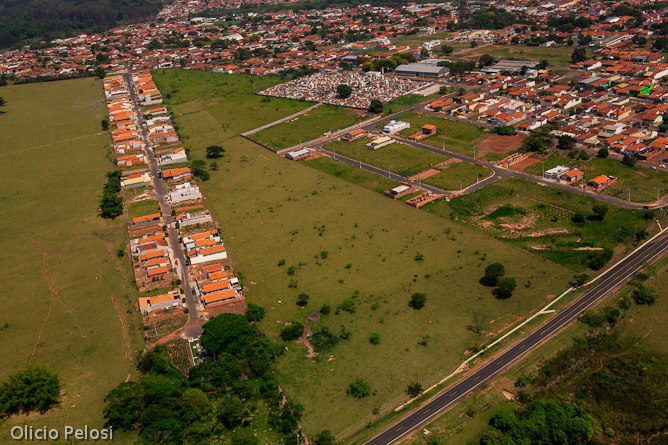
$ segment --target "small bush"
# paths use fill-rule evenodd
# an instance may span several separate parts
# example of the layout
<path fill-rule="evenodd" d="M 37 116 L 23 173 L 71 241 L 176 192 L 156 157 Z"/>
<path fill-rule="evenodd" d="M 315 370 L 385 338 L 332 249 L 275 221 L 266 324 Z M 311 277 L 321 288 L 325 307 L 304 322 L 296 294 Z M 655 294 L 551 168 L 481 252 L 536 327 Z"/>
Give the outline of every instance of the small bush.
<path fill-rule="evenodd" d="M 322 315 L 326 315 L 330 313 L 331 312 L 331 308 L 330 305 L 326 304 L 325 304 L 320 308 L 320 312 Z"/>
<path fill-rule="evenodd" d="M 289 326 L 286 326 L 281 329 L 280 335 L 283 340 L 287 341 L 291 341 L 296 339 L 302 336 L 304 329 L 304 325 L 299 322 L 293 322 L 293 324 Z"/>
<path fill-rule="evenodd" d="M 371 392 L 369 383 L 364 380 L 358 377 L 354 382 L 350 384 L 346 392 L 351 395 L 355 398 L 360 399 L 369 396 Z"/>
<path fill-rule="evenodd" d="M 410 301 L 409 302 L 409 307 L 411 307 L 414 309 L 418 310 L 424 307 L 427 299 L 427 296 L 423 293 L 414 293 L 411 297 Z"/>
<path fill-rule="evenodd" d="M 380 334 L 376 332 L 375 332 L 371 334 L 369 338 L 369 342 L 374 345 L 378 345 L 380 341 Z"/>

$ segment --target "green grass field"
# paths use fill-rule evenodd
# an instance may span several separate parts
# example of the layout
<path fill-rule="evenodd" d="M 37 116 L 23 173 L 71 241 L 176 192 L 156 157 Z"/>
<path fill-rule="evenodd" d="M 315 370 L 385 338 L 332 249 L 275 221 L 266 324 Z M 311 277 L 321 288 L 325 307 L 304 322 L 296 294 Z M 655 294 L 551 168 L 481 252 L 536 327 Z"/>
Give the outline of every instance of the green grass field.
<path fill-rule="evenodd" d="M 668 172 L 661 170 L 654 170 L 638 166 L 632 167 L 625 165 L 619 160 L 610 158 L 604 159 L 593 157 L 587 161 L 574 161 L 564 156 L 552 155 L 545 160 L 544 166 L 545 171 L 558 165 L 565 165 L 583 168 L 585 182 L 599 175 L 608 175 L 616 177 L 618 183 L 602 191 L 603 194 L 627 200 L 629 195 L 629 188 L 631 188 L 631 201 L 635 202 L 648 203 L 656 201 L 658 191 L 662 197 L 668 192 Z M 542 173 L 543 164 L 534 164 L 525 170 L 530 173 L 537 174 Z"/>
<path fill-rule="evenodd" d="M 83 79 L 3 87 L 1 93 L 8 103 L 0 117 L 0 132 L 3 136 L 0 153 L 3 170 L 3 184 L 0 188 L 0 248 L 5 254 L 0 261 L 3 270 L 6 308 L 0 316 L 0 325 L 9 325 L 0 331 L 0 381 L 29 364 L 46 364 L 59 374 L 62 387 L 62 403 L 45 413 L 14 416 L 0 424 L 0 443 L 10 443 L 9 430 L 16 425 L 56 428 L 63 434 L 64 426 L 102 428 L 103 399 L 107 392 L 135 373 L 134 357 L 144 348 L 141 320 L 132 308 L 137 296 L 128 258 L 120 261 L 115 252 L 123 246 L 126 235 L 123 216 L 114 221 L 102 220 L 98 215 L 98 202 L 106 179 L 104 174 L 113 168 L 109 158 L 111 140 L 108 133 L 100 133 L 100 120 L 107 116 L 101 80 Z M 113 436 L 119 444 L 133 443 L 134 437 L 120 433 Z"/>
<path fill-rule="evenodd" d="M 383 109 L 385 115 L 390 115 L 414 106 L 423 102 L 430 101 L 440 96 L 437 93 L 424 97 L 410 94 L 402 96 L 391 101 L 385 104 Z"/>
<path fill-rule="evenodd" d="M 578 195 L 518 178 L 504 178 L 483 189 L 455 199 L 448 203 L 441 201 L 425 206 L 428 211 L 447 217 L 456 217 L 459 222 L 474 227 L 487 235 L 502 239 L 511 244 L 534 253 L 578 272 L 589 271 L 585 263 L 593 251 L 588 249 L 615 249 L 618 258 L 631 248 L 637 232 L 645 228 L 656 229 L 656 224 L 650 225 L 650 221 L 643 218 L 645 211 L 633 211 L 609 205 L 609 212 L 602 221 L 588 220 L 581 222 L 572 222 L 575 212 L 581 212 L 585 217 L 593 215 L 592 206 L 599 201 L 589 197 Z M 623 247 L 617 247 L 621 242 Z"/>
<path fill-rule="evenodd" d="M 452 165 L 448 168 L 440 173 L 424 180 L 423 183 L 439 188 L 443 190 L 456 191 L 474 184 L 479 180 L 482 180 L 491 175 L 492 171 L 484 167 L 464 162 L 460 162 Z"/>
<path fill-rule="evenodd" d="M 419 373 L 421 382 L 427 386 L 460 364 L 474 334 L 466 330 L 473 309 L 483 310 L 493 319 L 515 312 L 515 299 L 522 299 L 522 307 L 535 308 L 544 303 L 547 295 L 563 291 L 572 273 L 547 261 L 493 239 L 482 240 L 479 233 L 438 216 L 416 210 L 301 163 L 287 161 L 242 138 L 227 139 L 230 133 L 222 131 L 226 121 L 217 108 L 226 106 L 222 103 L 187 115 L 182 112 L 194 105 L 167 101 L 193 154 L 203 156 L 204 147 L 224 141 L 226 152 L 218 170 L 202 186 L 210 208 L 219 224 L 235 270 L 242 274 L 248 287 L 247 300 L 267 307 L 267 316 L 259 326 L 274 339 L 286 321 L 302 321 L 312 329 L 327 327 L 337 335 L 343 326 L 352 336 L 316 359 L 306 359 L 306 347 L 292 343 L 275 367 L 285 393 L 306 407 L 301 425 L 310 436 L 327 427 L 341 439 L 374 418 L 374 407 L 384 413 L 405 398 L 406 385 Z M 520 284 L 511 301 L 496 300 L 489 289 L 478 284 L 485 265 L 499 260 Z M 357 377 L 368 379 L 375 394 L 357 402 L 346 394 L 346 388 Z M 201 88 L 197 77 L 185 74 L 177 88 L 185 98 Z M 411 293 L 424 292 L 428 297 L 427 306 L 420 312 L 407 307 Z M 325 304 L 331 304 L 332 312 L 316 323 L 305 320 L 307 315 Z M 238 128 L 259 124 L 253 114 L 236 114 Z M 333 309 L 347 299 L 354 300 L 356 312 L 335 314 Z M 298 293 L 310 294 L 309 305 L 303 310 L 295 304 Z M 367 339 L 371 332 L 380 332 L 380 345 L 371 345 Z M 424 335 L 431 336 L 427 347 L 417 345 Z M 287 275 L 286 266 L 296 266 L 295 276 Z M 425 256 L 422 262 L 414 260 L 417 252 Z M 534 283 L 530 288 L 521 285 L 529 280 Z M 295 279 L 297 288 L 287 287 Z M 285 258 L 285 267 L 276 265 Z M 326 260 L 319 254 L 328 251 Z"/>
<path fill-rule="evenodd" d="M 361 169 L 355 168 L 346 164 L 339 162 L 327 157 L 324 157 L 305 162 L 305 165 L 330 174 L 374 191 L 381 193 L 392 188 L 397 187 L 399 183 L 388 178 L 379 176 Z"/>
<path fill-rule="evenodd" d="M 161 211 L 158 201 L 150 199 L 128 203 L 126 207 L 128 219 L 131 219 L 136 217 L 148 215 L 154 213 L 160 213 Z"/>
<path fill-rule="evenodd" d="M 327 132 L 339 130 L 360 122 L 359 115 L 353 110 L 343 107 L 328 105 L 323 105 L 290 121 L 282 123 L 249 136 L 253 139 L 270 148 L 278 150 L 304 143 L 322 136 Z"/>
<path fill-rule="evenodd" d="M 563 66 L 570 65 L 571 61 L 571 56 L 574 50 L 574 47 L 563 46 L 545 47 L 521 45 L 492 45 L 472 50 L 455 57 L 459 57 L 467 59 L 476 59 L 485 54 L 488 54 L 498 59 L 505 60 L 525 60 L 538 62 L 542 60 L 547 60 L 550 65 L 557 66 Z M 592 52 L 588 50 L 590 56 Z"/>
<path fill-rule="evenodd" d="M 426 124 L 431 124 L 436 126 L 438 130 L 437 134 L 429 137 L 421 141 L 421 143 L 453 152 L 473 157 L 473 148 L 477 142 L 478 137 L 486 133 L 484 129 L 473 124 L 434 117 L 412 112 L 400 117 L 401 120 L 411 123 L 411 128 L 399 132 L 401 137 L 406 138 L 416 133 Z"/>
<path fill-rule="evenodd" d="M 341 141 L 329 143 L 324 146 L 325 149 L 333 151 L 338 154 L 357 160 L 361 159 L 362 162 L 379 167 L 386 170 L 390 169 L 393 172 L 402 176 L 407 177 L 429 168 L 433 165 L 449 159 L 445 156 L 403 144 L 397 143 L 391 144 L 376 150 L 372 150 L 365 147 L 365 144 L 371 141 L 371 138 L 363 138 L 356 141 L 350 142 Z"/>

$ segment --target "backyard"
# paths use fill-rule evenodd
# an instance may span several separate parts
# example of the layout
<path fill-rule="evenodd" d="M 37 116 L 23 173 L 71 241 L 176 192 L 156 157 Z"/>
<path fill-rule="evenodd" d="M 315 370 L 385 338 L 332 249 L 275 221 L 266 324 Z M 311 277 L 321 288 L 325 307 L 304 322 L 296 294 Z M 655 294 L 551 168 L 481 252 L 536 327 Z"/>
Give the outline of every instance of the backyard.
<path fill-rule="evenodd" d="M 132 219 L 141 216 L 149 215 L 155 213 L 161 213 L 159 202 L 151 199 L 143 199 L 143 200 L 127 203 L 126 205 L 128 213 L 128 219 Z"/>
<path fill-rule="evenodd" d="M 533 310 L 546 301 L 546 297 L 565 290 L 573 272 L 495 239 L 484 240 L 472 229 L 440 217 L 416 210 L 378 195 L 377 191 L 385 188 L 343 166 L 339 167 L 324 158 L 304 163 L 281 159 L 258 145 L 225 131 L 226 115 L 217 108 L 225 108 L 224 102 L 186 114 L 194 104 L 166 99 L 184 137 L 184 144 L 202 158 L 206 146 L 222 142 L 226 150 L 219 167 L 202 186 L 208 205 L 221 224 L 221 232 L 235 270 L 242 274 L 248 287 L 247 300 L 265 307 L 268 314 L 258 326 L 275 340 L 286 322 L 301 321 L 314 332 L 327 328 L 333 335 L 347 338 L 313 359 L 306 358 L 307 347 L 295 343 L 286 344 L 288 351 L 278 360 L 276 369 L 285 394 L 305 407 L 302 426 L 309 436 L 327 428 L 342 439 L 393 408 L 406 397 L 404 390 L 417 374 L 425 387 L 459 366 L 475 334 L 465 329 L 474 310 L 484 311 L 491 318 L 512 317 L 517 298 Z M 498 261 L 504 264 L 508 274 L 520 283 L 509 302 L 493 298 L 490 288 L 478 284 L 486 265 Z M 345 390 L 358 376 L 369 381 L 373 394 L 356 402 Z M 190 90 L 200 90 L 199 75 L 189 78 L 184 71 L 176 87 L 183 97 L 193 96 Z M 236 113 L 236 129 L 266 124 L 249 113 Z M 414 310 L 407 305 L 412 294 L 418 292 L 428 295 L 425 310 Z M 318 322 L 306 317 L 325 305 L 331 305 L 331 313 L 322 314 Z M 311 296 L 306 307 L 295 304 L 300 293 Z M 377 346 L 368 341 L 372 331 L 381 334 Z M 342 178 L 351 177 L 373 190 L 348 182 Z M 334 174 L 325 173 L 308 165 L 317 166 Z M 162 76 L 155 74 L 160 89 Z M 242 93 L 253 97 L 253 90 Z"/>
<path fill-rule="evenodd" d="M 60 375 L 62 402 L 44 414 L 16 415 L 0 425 L 0 442 L 10 443 L 10 429 L 17 425 L 40 429 L 45 426 L 63 431 L 63 425 L 103 427 L 103 399 L 107 392 L 135 374 L 136 351 L 144 348 L 141 320 L 132 309 L 138 294 L 131 284 L 133 279 L 128 258 L 119 259 L 117 251 L 124 248 L 126 234 L 123 216 L 114 222 L 99 218 L 98 202 L 106 179 L 104 174 L 114 168 L 110 160 L 110 135 L 100 130 L 100 121 L 107 116 L 101 79 L 82 79 L 2 87 L 2 95 L 7 102 L 0 117 L 0 132 L 3 136 L 0 152 L 3 168 L 3 185 L 0 189 L 0 226 L 4 234 L 0 238 L 0 249 L 12 255 L 3 255 L 0 264 L 4 272 L 5 300 L 10 305 L 0 316 L 0 381 L 5 381 L 10 374 L 25 369 L 27 364 L 45 365 Z M 114 440 L 121 444 L 133 443 L 134 435 L 115 431 Z"/>

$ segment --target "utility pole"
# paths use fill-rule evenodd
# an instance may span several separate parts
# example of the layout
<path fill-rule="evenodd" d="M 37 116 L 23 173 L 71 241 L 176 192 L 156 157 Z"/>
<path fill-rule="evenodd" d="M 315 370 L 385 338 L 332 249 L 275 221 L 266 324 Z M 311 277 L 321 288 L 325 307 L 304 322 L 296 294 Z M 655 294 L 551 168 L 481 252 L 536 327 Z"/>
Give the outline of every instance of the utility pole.
<path fill-rule="evenodd" d="M 660 190 L 662 189 L 658 188 L 657 191 L 657 202 L 660 198 Z"/>
<path fill-rule="evenodd" d="M 518 300 L 518 314 L 521 319 L 521 300 Z"/>
<path fill-rule="evenodd" d="M 631 199 L 631 189 L 629 186 L 629 193 L 628 197 L 629 195 L 628 200 L 630 203 Z"/>
<path fill-rule="evenodd" d="M 390 168 L 388 170 L 388 178 L 392 179 L 391 178 L 391 165 Z"/>
<path fill-rule="evenodd" d="M 463 193 L 463 188 L 462 181 L 460 181 L 460 194 Z"/>

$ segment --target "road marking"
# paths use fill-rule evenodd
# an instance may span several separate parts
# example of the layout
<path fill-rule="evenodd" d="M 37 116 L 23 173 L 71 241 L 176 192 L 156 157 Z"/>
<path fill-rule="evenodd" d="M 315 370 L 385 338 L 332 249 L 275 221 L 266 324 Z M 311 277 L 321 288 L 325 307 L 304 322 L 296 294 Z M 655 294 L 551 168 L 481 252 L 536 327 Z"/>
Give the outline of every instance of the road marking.
<path fill-rule="evenodd" d="M 423 414 L 425 414 L 431 410 L 432 409 L 428 409 L 424 411 L 423 410 Z"/>
<path fill-rule="evenodd" d="M 403 430 L 403 426 L 401 427 L 400 427 L 396 430 L 394 431 L 398 431 L 397 432 L 401 430 L 402 428 Z"/>
<path fill-rule="evenodd" d="M 523 345 L 519 348 L 522 349 L 527 346 L 526 345 L 526 344 Z"/>
<path fill-rule="evenodd" d="M 474 381 L 480 378 L 480 375 L 479 375 L 475 377 L 474 380 Z"/>

